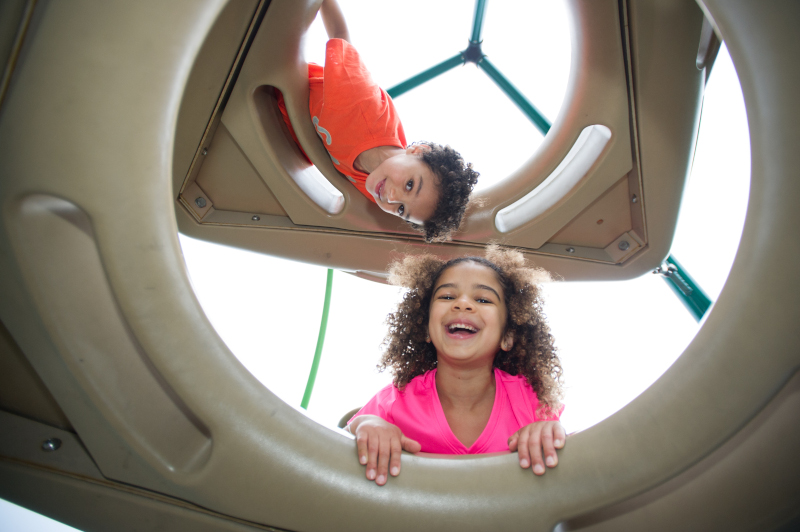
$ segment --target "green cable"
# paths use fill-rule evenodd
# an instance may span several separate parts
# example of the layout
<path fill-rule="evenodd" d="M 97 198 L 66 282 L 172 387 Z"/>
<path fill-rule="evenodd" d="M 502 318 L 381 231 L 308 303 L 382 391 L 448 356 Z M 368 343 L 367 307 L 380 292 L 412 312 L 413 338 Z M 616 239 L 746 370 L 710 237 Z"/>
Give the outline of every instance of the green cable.
<path fill-rule="evenodd" d="M 333 276 L 333 270 L 329 268 L 327 271 L 327 281 L 322 316 L 315 353 L 307 383 L 301 404 L 301 408 L 307 409 L 315 382 L 325 338 L 331 297 Z"/>

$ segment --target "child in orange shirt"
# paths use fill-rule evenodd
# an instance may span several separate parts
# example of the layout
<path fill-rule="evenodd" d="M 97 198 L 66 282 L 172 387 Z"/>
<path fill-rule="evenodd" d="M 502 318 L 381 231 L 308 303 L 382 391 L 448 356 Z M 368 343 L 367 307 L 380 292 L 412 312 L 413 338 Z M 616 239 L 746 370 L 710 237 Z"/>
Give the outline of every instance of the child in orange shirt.
<path fill-rule="evenodd" d="M 320 12 L 329 37 L 326 49 L 325 67 L 309 63 L 309 108 L 313 123 L 335 166 L 363 194 L 386 212 L 398 216 L 423 233 L 426 241 L 448 240 L 460 224 L 472 191 L 479 175 L 453 148 L 430 142 L 418 142 L 408 146 L 400 120 L 389 95 L 375 84 L 356 50 L 349 42 L 349 35 L 343 15 L 335 0 L 323 0 Z M 284 120 L 295 142 L 300 146 L 287 114 L 282 94 L 278 93 L 278 102 Z"/>

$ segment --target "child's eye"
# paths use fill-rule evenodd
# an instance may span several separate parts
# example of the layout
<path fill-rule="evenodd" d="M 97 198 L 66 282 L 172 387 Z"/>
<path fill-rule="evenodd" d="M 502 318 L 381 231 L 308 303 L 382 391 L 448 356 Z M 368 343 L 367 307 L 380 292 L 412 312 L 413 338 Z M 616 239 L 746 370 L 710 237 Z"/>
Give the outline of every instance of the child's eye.
<path fill-rule="evenodd" d="M 403 204 L 399 205 L 399 206 L 397 211 L 398 215 L 402 215 L 404 213 L 405 209 Z"/>
<path fill-rule="evenodd" d="M 409 191 L 413 190 L 413 180 L 409 180 L 406 184 L 406 186 L 405 187 L 407 191 Z"/>

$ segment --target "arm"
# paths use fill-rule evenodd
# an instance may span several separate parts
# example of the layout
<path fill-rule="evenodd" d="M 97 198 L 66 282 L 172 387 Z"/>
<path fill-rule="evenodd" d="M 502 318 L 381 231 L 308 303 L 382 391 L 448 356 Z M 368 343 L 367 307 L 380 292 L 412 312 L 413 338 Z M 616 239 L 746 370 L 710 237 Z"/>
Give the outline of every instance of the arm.
<path fill-rule="evenodd" d="M 418 452 L 422 449 L 419 443 L 404 436 L 398 427 L 375 415 L 361 415 L 352 420 L 347 429 L 350 433 L 355 435 L 360 463 L 366 466 L 366 478 L 374 481 L 379 485 L 384 485 L 388 479 L 387 472 L 396 477 L 400 471 L 401 451 Z"/>
<path fill-rule="evenodd" d="M 350 38 L 346 22 L 342 11 L 336 0 L 323 0 L 320 10 L 320 12 L 327 34 L 330 39 L 337 38 L 350 42 Z"/>
<path fill-rule="evenodd" d="M 566 438 L 565 431 L 559 421 L 538 421 L 530 424 L 520 429 L 509 438 L 509 450 L 519 452 L 519 459 L 520 467 L 527 468 L 531 466 L 534 474 L 541 475 L 545 473 L 545 463 L 552 468 L 556 466 L 558 462 L 557 449 L 563 448 Z M 542 452 L 544 452 L 545 458 L 543 462 Z"/>

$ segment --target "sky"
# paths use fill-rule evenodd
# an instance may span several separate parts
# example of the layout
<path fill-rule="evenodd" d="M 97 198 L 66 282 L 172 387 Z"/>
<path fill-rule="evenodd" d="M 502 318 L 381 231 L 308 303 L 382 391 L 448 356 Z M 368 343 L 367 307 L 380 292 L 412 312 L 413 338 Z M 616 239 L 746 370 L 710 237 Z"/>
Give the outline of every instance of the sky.
<path fill-rule="evenodd" d="M 647 388 L 678 358 L 700 327 L 659 276 L 648 274 L 627 282 L 553 283 L 546 286 L 546 311 L 567 379 L 563 424 L 569 432 L 584 430 L 616 412 Z M 179 236 L 192 285 L 211 323 L 235 356 L 276 395 L 298 409 L 314 353 L 325 291 L 326 269 L 208 243 Z M 749 142 L 743 100 L 733 65 L 723 45 L 707 85 L 697 151 L 683 201 L 672 252 L 714 301 L 721 291 L 737 250 L 749 192 Z M 466 64 L 395 100 L 409 140 L 432 140 L 453 145 L 481 171 L 481 188 L 508 175 L 533 155 L 543 136 L 475 66 Z M 386 329 L 384 319 L 401 297 L 401 290 L 336 271 L 334 277 L 329 322 L 318 376 L 307 414 L 327 427 L 334 427 L 343 414 L 362 405 L 392 378 L 375 370 Z M 374 0 L 339 0 L 349 23 L 351 37 L 376 80 L 386 89 L 465 49 L 471 31 L 473 3 L 403 1 L 392 15 L 392 24 L 371 25 L 375 15 Z M 494 0 L 487 5 L 483 49 L 490 59 L 551 121 L 556 121 L 569 75 L 570 49 L 568 17 L 561 2 L 543 1 L 518 2 Z M 0 499 L 0 532 L 74 530 Z M 326 36 L 318 20 L 306 35 L 306 58 L 322 63 Z"/>

